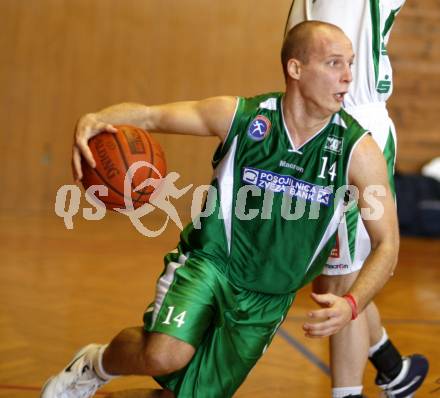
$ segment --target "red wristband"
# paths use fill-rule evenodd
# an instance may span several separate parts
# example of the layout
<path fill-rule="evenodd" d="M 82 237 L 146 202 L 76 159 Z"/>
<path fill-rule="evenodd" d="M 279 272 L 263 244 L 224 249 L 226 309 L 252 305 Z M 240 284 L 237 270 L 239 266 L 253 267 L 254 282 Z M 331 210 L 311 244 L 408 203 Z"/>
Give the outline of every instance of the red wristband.
<path fill-rule="evenodd" d="M 350 294 L 347 294 L 342 297 L 346 299 L 346 300 L 350 306 L 352 311 L 352 320 L 356 319 L 358 315 L 358 310 L 356 301 L 354 297 Z"/>

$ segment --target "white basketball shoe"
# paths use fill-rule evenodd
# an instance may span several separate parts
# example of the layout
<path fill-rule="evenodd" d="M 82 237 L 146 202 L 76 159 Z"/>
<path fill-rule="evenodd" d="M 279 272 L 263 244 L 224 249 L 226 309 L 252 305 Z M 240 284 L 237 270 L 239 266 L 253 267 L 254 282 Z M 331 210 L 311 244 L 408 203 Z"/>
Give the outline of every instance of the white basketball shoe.
<path fill-rule="evenodd" d="M 86 346 L 76 353 L 69 365 L 65 369 L 55 376 L 48 379 L 42 389 L 40 398 L 88 398 L 94 395 L 98 388 L 107 383 L 108 381 L 101 379 L 96 373 L 93 366 L 93 358 L 103 346 L 96 344 L 91 344 Z"/>

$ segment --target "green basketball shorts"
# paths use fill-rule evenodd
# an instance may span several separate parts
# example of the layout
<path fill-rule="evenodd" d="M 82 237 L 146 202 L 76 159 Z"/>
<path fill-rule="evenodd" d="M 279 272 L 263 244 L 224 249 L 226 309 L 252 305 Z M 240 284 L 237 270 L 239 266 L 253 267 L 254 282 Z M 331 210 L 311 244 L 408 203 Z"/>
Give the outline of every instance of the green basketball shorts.
<path fill-rule="evenodd" d="M 172 390 L 178 398 L 230 398 L 242 383 L 251 369 L 266 350 L 292 303 L 295 294 L 279 295 L 269 295 L 241 289 L 233 285 L 210 261 L 196 257 L 187 257 L 180 253 L 170 253 L 165 258 L 165 270 L 157 281 L 156 300 L 144 313 L 144 327 L 146 331 L 164 333 L 193 345 L 196 349 L 195 355 L 185 368 L 173 374 L 155 378 L 163 387 Z"/>

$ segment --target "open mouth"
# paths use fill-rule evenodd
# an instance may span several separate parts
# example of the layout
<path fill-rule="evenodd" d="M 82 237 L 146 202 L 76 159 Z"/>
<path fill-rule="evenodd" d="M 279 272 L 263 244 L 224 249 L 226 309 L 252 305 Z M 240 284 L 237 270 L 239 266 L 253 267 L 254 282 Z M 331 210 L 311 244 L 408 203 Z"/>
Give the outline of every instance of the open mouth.
<path fill-rule="evenodd" d="M 342 92 L 334 94 L 335 99 L 339 102 L 343 102 L 344 97 L 346 93 L 347 92 Z"/>

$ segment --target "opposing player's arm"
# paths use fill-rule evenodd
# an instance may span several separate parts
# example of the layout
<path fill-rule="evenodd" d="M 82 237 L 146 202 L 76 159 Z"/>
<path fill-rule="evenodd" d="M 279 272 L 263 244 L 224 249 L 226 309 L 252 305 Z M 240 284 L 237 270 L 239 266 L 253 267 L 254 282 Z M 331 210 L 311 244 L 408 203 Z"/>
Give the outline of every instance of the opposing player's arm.
<path fill-rule="evenodd" d="M 359 196 L 358 206 L 371 240 L 372 249 L 357 279 L 350 291 L 357 304 L 358 312 L 362 311 L 375 295 L 384 285 L 391 275 L 397 262 L 399 239 L 396 209 L 394 198 L 389 186 L 385 160 L 379 148 L 371 136 L 366 136 L 358 144 L 354 150 L 349 170 L 349 176 L 350 184 L 356 186 L 359 191 Z M 338 332 L 352 319 L 352 309 L 347 300 L 333 294 L 326 294 L 312 294 L 313 299 L 323 308 L 309 312 L 309 316 L 318 322 L 312 323 L 306 323 L 303 327 L 308 337 L 322 337 L 331 335 Z"/>
<path fill-rule="evenodd" d="M 404 4 L 406 0 L 382 0 L 387 6 L 396 11 L 399 11 L 401 7 L 403 7 Z"/>
<path fill-rule="evenodd" d="M 202 136 L 217 136 L 222 140 L 226 137 L 233 119 L 237 103 L 237 97 L 222 96 L 198 101 L 179 102 L 154 106 L 149 106 L 132 103 L 122 103 L 104 109 L 96 113 L 87 114 L 80 118 L 75 129 L 72 157 L 72 168 L 75 179 L 82 179 L 81 156 L 94 168 L 95 162 L 88 146 L 88 140 L 103 131 L 116 132 L 115 125 L 126 124 L 134 125 L 145 129 L 151 132 L 186 134 Z"/>
<path fill-rule="evenodd" d="M 302 22 L 310 19 L 311 0 L 292 0 L 292 2 L 285 27 L 284 36 L 288 33 L 291 28 L 298 24 Z"/>

